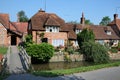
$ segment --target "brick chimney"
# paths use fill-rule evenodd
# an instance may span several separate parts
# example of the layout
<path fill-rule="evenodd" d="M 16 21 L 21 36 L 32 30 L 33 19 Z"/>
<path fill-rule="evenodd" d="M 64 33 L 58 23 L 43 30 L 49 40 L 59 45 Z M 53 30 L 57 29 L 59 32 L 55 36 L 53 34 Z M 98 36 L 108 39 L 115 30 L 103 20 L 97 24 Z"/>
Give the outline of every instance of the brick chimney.
<path fill-rule="evenodd" d="M 82 11 L 82 15 L 80 23 L 83 25 L 85 24 L 85 22 L 84 13 Z"/>
<path fill-rule="evenodd" d="M 118 14 L 114 14 L 114 18 L 115 24 L 118 17 Z"/>

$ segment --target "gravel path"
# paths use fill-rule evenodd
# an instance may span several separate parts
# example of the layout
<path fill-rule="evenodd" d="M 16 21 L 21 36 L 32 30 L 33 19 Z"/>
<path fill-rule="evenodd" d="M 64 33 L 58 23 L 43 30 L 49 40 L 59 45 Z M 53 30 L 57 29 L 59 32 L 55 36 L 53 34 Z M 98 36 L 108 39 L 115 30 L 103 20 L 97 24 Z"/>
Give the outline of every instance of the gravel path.
<path fill-rule="evenodd" d="M 16 75 L 14 74 L 10 76 L 6 79 L 4 80 L 120 80 L 120 67 L 114 67 L 110 68 L 106 68 L 93 71 L 85 72 L 81 73 L 77 73 L 70 75 L 56 77 L 50 78 L 51 77 L 47 78 L 38 76 L 36 76 L 29 74 L 18 74 Z"/>

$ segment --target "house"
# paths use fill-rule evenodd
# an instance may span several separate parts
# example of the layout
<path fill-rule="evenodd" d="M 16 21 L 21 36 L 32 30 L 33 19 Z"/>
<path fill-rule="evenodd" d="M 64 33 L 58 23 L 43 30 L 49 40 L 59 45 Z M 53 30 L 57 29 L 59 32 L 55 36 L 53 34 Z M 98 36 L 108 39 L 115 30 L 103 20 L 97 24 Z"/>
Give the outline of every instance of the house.
<path fill-rule="evenodd" d="M 27 23 L 23 24 L 25 23 L 20 23 L 19 21 L 18 25 L 15 21 L 15 23 L 10 21 L 9 19 L 9 15 L 8 14 L 0 13 L 0 38 L 1 42 L 0 40 L 0 46 L 4 46 L 15 45 L 20 45 L 18 44 L 22 42 L 22 40 L 24 33 L 23 28 L 24 30 L 24 26 L 27 28 Z M 25 30 L 27 31 L 27 29 Z"/>
<path fill-rule="evenodd" d="M 94 25 L 85 25 L 85 20 L 84 15 L 82 12 L 82 17 L 80 23 L 81 24 L 71 24 L 69 23 L 67 24 L 70 28 L 71 29 L 68 33 L 69 37 L 68 35 L 68 39 L 73 43 L 73 46 L 78 46 L 77 39 L 77 34 L 83 30 L 84 28 L 88 28 L 92 30 L 95 36 L 95 41 L 100 43 L 101 44 L 107 44 L 111 46 L 117 46 L 118 43 L 120 39 L 120 34 L 117 35 L 115 31 L 116 30 L 118 30 L 116 27 L 114 31 L 114 26 L 108 26 Z"/>
<path fill-rule="evenodd" d="M 32 38 L 35 43 L 40 44 L 42 42 L 46 42 L 51 44 L 56 47 L 59 46 L 66 46 L 70 41 L 73 45 L 73 46 L 77 47 L 78 46 L 77 39 L 77 34 L 83 30 L 84 28 L 88 28 L 92 30 L 95 35 L 95 41 L 100 43 L 103 44 L 107 43 L 108 44 L 112 46 L 117 46 L 118 43 L 120 39 L 120 35 L 115 31 L 120 29 L 120 24 L 118 29 L 118 27 L 116 28 L 114 26 L 114 25 L 103 26 L 99 25 L 86 25 L 85 22 L 84 14 L 82 12 L 82 18 L 81 16 L 80 24 L 65 23 L 65 21 L 55 14 L 53 13 L 47 13 L 41 9 L 36 13 L 36 14 L 31 17 L 31 18 L 28 22 L 28 33 L 32 35 L 34 37 Z M 116 29 L 114 30 L 114 29 L 114 28 Z"/>
<path fill-rule="evenodd" d="M 42 42 L 46 42 L 51 44 L 56 47 L 59 46 L 65 46 L 68 39 L 68 35 L 69 29 L 67 25 L 66 26 L 65 21 L 55 14 L 53 13 L 47 13 L 41 9 L 33 16 L 32 17 L 28 22 L 28 33 L 32 35 L 33 37 L 33 41 L 38 44 Z M 40 35 L 44 34 L 43 35 L 43 36 Z"/>

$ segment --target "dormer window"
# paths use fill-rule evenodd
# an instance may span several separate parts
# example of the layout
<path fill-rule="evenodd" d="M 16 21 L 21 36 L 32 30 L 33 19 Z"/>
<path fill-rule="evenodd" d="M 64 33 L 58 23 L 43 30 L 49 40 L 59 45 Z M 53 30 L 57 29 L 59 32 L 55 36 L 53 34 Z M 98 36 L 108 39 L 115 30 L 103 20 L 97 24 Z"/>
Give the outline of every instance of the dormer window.
<path fill-rule="evenodd" d="M 111 35 L 112 34 L 111 31 L 107 30 L 108 31 L 105 31 L 107 35 Z"/>
<path fill-rule="evenodd" d="M 59 32 L 59 27 L 55 26 L 46 26 L 46 32 Z"/>
<path fill-rule="evenodd" d="M 77 29 L 75 31 L 76 35 L 77 34 L 83 30 Z"/>

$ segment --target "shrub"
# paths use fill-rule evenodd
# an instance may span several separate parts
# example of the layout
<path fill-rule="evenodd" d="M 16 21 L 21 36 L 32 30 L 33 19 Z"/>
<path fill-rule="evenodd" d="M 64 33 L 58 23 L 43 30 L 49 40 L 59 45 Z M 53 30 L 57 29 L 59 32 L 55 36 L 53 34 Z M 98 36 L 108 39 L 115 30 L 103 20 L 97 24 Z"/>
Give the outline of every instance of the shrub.
<path fill-rule="evenodd" d="M 117 53 L 118 51 L 119 50 L 115 47 L 111 47 L 111 49 L 109 51 L 112 53 Z"/>
<path fill-rule="evenodd" d="M 38 60 L 40 63 L 49 62 L 50 58 L 53 56 L 54 52 L 54 47 L 51 45 L 47 43 L 43 43 L 39 44 L 32 44 L 28 47 L 26 49 L 27 52 L 32 58 L 33 59 Z M 33 61 L 35 60 L 31 60 Z"/>
<path fill-rule="evenodd" d="M 85 57 L 85 60 L 88 61 L 96 63 L 104 63 L 109 62 L 109 55 L 107 54 L 108 52 L 106 48 L 107 47 L 105 47 L 102 45 L 98 43 L 92 42 L 94 41 L 88 41 L 90 42 L 85 42 L 81 45 L 83 45 L 81 48 L 81 50 Z"/>

